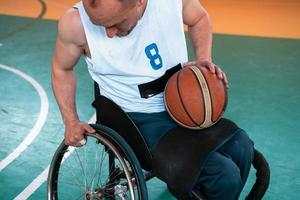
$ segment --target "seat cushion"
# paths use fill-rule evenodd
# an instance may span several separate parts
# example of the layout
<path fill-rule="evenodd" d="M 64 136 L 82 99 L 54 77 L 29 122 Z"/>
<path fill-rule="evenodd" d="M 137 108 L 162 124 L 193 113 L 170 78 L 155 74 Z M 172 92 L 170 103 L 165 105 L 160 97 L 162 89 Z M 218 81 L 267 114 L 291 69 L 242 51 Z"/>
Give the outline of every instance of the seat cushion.
<path fill-rule="evenodd" d="M 191 191 L 201 172 L 202 167 L 210 153 L 215 151 L 235 134 L 240 129 L 232 121 L 225 119 L 221 119 L 218 123 L 211 127 L 203 130 L 191 130 L 178 126 L 172 129 L 160 139 L 160 140 L 153 151 L 153 166 L 154 174 L 168 185 L 168 187 L 172 194 L 179 199 L 190 199 Z"/>

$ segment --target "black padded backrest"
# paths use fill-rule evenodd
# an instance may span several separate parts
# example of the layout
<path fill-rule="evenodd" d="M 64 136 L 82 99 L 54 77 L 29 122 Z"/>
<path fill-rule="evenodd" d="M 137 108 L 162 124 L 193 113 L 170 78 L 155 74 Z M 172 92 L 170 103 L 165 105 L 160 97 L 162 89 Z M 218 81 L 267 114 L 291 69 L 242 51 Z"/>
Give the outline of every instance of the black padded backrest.
<path fill-rule="evenodd" d="M 115 103 L 109 99 L 103 96 L 99 95 L 95 95 L 96 98 L 92 105 L 96 108 L 97 122 L 109 127 L 114 130 L 122 136 L 127 142 L 133 150 L 141 164 L 143 169 L 150 171 L 152 168 L 152 156 L 150 151 L 143 137 L 134 123 L 126 113 Z M 96 85 L 95 86 L 95 93 L 97 92 Z"/>

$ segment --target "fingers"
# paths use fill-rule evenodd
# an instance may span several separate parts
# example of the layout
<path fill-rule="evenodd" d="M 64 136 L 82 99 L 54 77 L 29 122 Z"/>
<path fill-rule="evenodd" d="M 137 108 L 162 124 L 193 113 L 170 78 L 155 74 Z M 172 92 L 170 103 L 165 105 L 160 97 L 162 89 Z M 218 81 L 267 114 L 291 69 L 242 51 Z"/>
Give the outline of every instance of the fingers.
<path fill-rule="evenodd" d="M 210 63 L 207 64 L 207 68 L 213 73 L 216 73 L 216 68 L 217 70 L 219 69 L 220 70 L 217 66 L 210 62 Z M 218 75 L 218 70 L 217 72 Z"/>
<path fill-rule="evenodd" d="M 83 129 L 84 127 L 85 132 L 92 133 L 90 134 L 97 132 L 88 124 L 83 124 Z"/>
<path fill-rule="evenodd" d="M 183 63 L 183 67 L 188 67 L 189 66 L 196 65 L 196 61 L 188 61 L 190 62 Z"/>
<path fill-rule="evenodd" d="M 223 71 L 222 74 L 223 72 L 223 80 L 227 88 L 229 88 L 229 83 L 226 75 Z"/>
<path fill-rule="evenodd" d="M 66 136 L 65 139 L 65 144 L 69 146 L 79 147 L 83 145 L 85 139 L 83 134 L 78 134 L 74 135 L 74 134 L 71 136 Z"/>
<path fill-rule="evenodd" d="M 214 74 L 216 74 L 219 79 L 223 81 L 227 88 L 228 88 L 228 80 L 226 74 L 222 71 L 220 67 L 211 62 L 207 60 L 200 60 L 196 61 L 190 61 L 183 64 L 184 67 L 194 66 L 201 67 L 205 67 L 211 72 Z"/>
<path fill-rule="evenodd" d="M 183 64 L 183 67 L 195 66 L 200 67 L 205 67 L 209 69 L 212 73 L 215 73 L 215 65 L 213 63 L 206 60 L 200 60 L 198 61 L 190 61 Z"/>
<path fill-rule="evenodd" d="M 81 140 L 80 139 L 79 143 L 82 147 L 83 146 L 86 144 L 87 140 L 85 138 Z"/>
<path fill-rule="evenodd" d="M 90 125 L 86 123 L 79 122 L 75 124 L 74 124 L 71 126 L 66 126 L 65 135 L 65 144 L 71 146 L 80 147 L 86 144 L 86 138 L 85 134 L 88 133 L 92 134 L 96 132 Z"/>
<path fill-rule="evenodd" d="M 215 73 L 219 79 L 223 81 L 227 88 L 229 88 L 228 84 L 228 80 L 226 74 L 222 71 L 220 67 L 216 65 L 214 65 L 215 71 Z"/>

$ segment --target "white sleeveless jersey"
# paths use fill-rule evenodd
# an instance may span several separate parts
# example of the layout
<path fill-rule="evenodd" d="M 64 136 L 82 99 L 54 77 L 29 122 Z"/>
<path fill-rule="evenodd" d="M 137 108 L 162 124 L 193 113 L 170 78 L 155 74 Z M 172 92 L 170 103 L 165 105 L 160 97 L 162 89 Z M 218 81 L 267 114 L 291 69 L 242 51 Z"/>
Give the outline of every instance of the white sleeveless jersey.
<path fill-rule="evenodd" d="M 99 84 L 101 94 L 112 100 L 120 106 L 125 112 L 142 112 L 147 113 L 165 111 L 163 95 L 162 93 L 146 99 L 141 97 L 139 92 L 138 85 L 152 81 L 162 76 L 166 70 L 176 65 L 187 61 L 187 52 L 182 15 L 182 0 L 148 0 L 148 2 L 143 16 L 129 35 L 122 37 L 116 36 L 112 38 L 107 37 L 104 26 L 95 25 L 91 22 L 81 2 L 74 6 L 78 8 L 91 54 L 91 59 L 86 57 L 89 72 L 94 80 Z"/>

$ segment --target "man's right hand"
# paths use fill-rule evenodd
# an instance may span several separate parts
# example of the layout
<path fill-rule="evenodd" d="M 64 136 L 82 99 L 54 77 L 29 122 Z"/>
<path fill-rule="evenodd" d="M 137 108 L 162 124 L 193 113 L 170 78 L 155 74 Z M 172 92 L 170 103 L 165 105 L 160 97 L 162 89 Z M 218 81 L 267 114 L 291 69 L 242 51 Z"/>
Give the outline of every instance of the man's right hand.
<path fill-rule="evenodd" d="M 78 147 L 82 146 L 83 145 L 79 142 L 85 139 L 85 133 L 95 133 L 96 131 L 88 124 L 84 122 L 76 121 L 74 121 L 67 124 L 66 123 L 65 130 L 65 141 L 64 141 L 66 145 Z"/>

